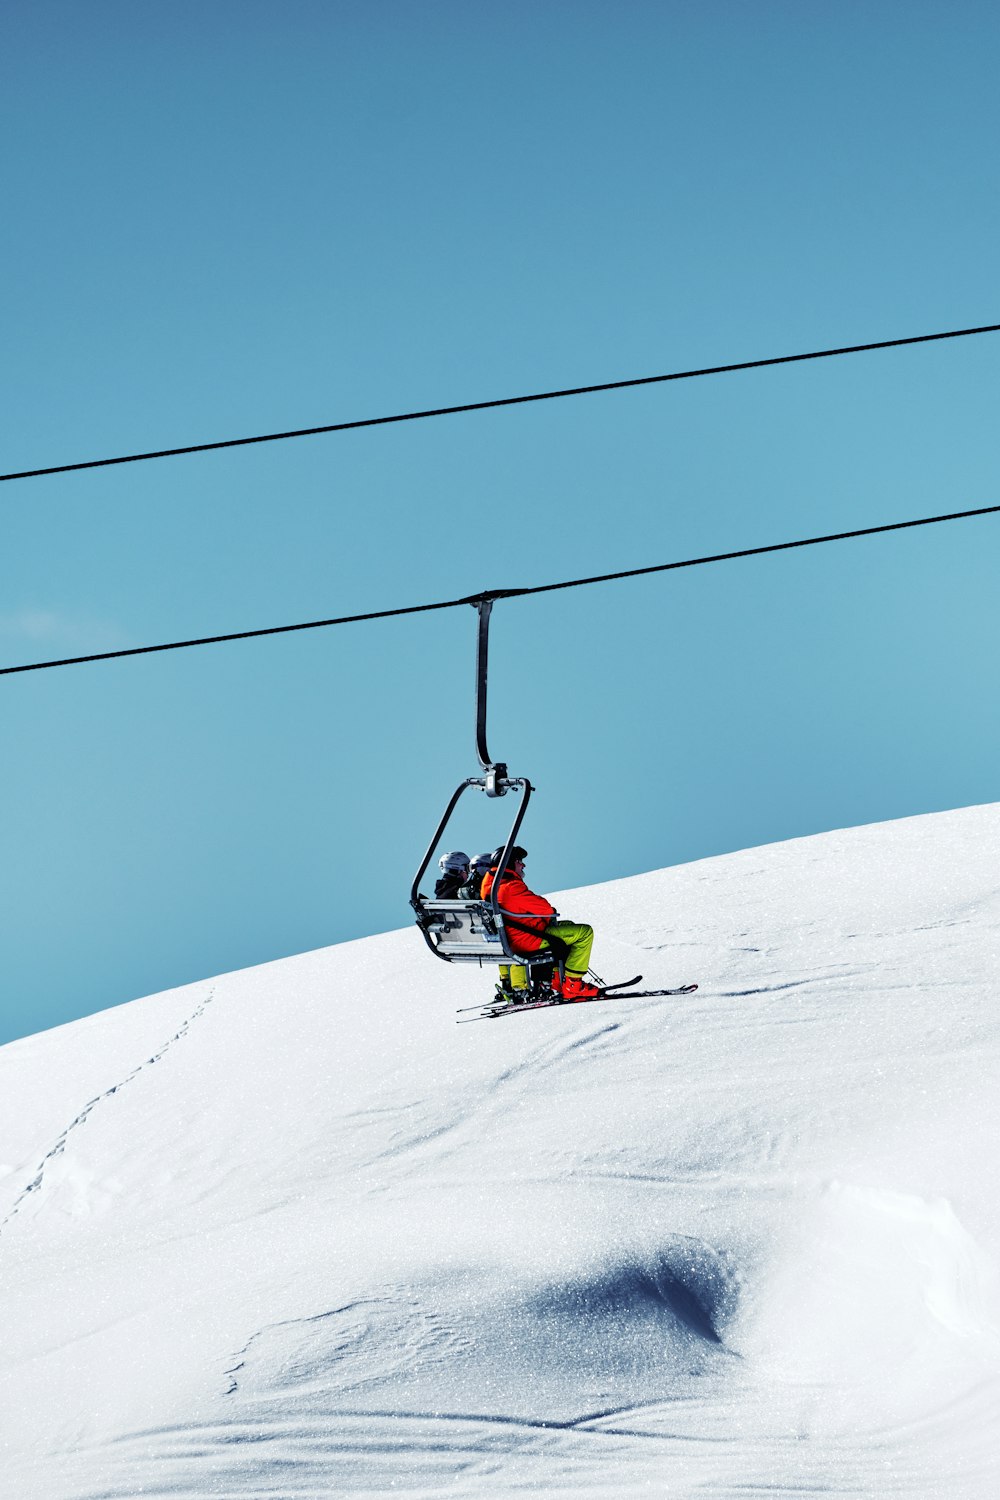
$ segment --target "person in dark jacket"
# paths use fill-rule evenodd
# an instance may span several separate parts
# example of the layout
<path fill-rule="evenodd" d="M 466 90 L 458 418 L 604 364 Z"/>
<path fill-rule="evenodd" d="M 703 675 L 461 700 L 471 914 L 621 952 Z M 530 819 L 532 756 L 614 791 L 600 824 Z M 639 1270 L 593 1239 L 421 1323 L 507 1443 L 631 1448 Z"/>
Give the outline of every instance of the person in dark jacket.
<path fill-rule="evenodd" d="M 469 876 L 470 861 L 468 855 L 461 851 L 451 851 L 442 855 L 438 862 L 442 873 L 435 885 L 435 899 L 452 900 L 462 899 L 459 893 Z"/>
<path fill-rule="evenodd" d="M 589 967 L 594 935 L 592 926 L 557 920 L 559 915 L 549 902 L 529 889 L 523 878 L 527 851 L 516 845 L 510 852 L 506 866 L 501 869 L 504 848 L 495 851 L 492 866 L 482 881 L 481 898 L 487 901 L 496 886 L 497 904 L 501 911 L 513 914 L 521 925 L 507 928 L 511 947 L 521 953 L 530 953 L 548 947 L 547 936 L 552 936 L 566 945 L 568 950 L 565 962 L 565 979 L 560 986 L 559 967 L 554 970 L 553 987 L 564 1000 L 581 1001 L 595 998 L 601 993 L 598 987 L 588 983 L 585 976 Z"/>

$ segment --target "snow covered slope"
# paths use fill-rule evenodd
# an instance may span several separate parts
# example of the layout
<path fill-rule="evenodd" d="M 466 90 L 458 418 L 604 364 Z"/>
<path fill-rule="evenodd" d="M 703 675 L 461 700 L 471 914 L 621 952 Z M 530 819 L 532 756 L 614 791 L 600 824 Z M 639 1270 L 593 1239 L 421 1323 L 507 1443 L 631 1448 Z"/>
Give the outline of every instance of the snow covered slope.
<path fill-rule="evenodd" d="M 695 997 L 568 1007 L 458 1028 L 454 1009 L 489 992 L 489 975 L 433 961 L 414 928 L 216 979 L 121 1008 L 0 1049 L 0 1488 L 6 1500 L 97 1500 L 97 1496 L 586 1495 L 995 1496 L 1000 1488 L 1000 1111 L 997 1095 L 1000 805 L 802 839 L 575 892 L 556 899 L 564 915 L 595 922 L 597 969 L 661 984 L 700 980 Z"/>

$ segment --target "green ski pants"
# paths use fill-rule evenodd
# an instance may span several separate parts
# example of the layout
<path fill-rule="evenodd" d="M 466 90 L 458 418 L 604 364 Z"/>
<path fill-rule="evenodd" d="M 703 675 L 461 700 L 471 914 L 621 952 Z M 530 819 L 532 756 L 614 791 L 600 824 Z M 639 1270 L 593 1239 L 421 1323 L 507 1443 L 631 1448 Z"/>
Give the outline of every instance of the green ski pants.
<path fill-rule="evenodd" d="M 545 931 L 569 946 L 565 964 L 566 972 L 582 977 L 589 968 L 594 935 L 593 928 L 588 924 L 578 924 L 566 921 L 559 921 L 549 925 Z M 526 971 L 522 965 L 512 965 L 500 964 L 499 969 L 501 979 L 508 979 L 514 989 L 525 989 L 527 982 Z M 549 945 L 543 938 L 541 946 L 546 949 Z"/>
<path fill-rule="evenodd" d="M 569 950 L 565 960 L 565 968 L 567 973 L 579 976 L 585 975 L 589 968 L 594 936 L 593 928 L 588 924 L 578 924 L 567 921 L 558 921 L 548 925 L 545 930 L 547 935 L 551 935 L 567 945 Z M 549 945 L 543 939 L 543 946 Z"/>

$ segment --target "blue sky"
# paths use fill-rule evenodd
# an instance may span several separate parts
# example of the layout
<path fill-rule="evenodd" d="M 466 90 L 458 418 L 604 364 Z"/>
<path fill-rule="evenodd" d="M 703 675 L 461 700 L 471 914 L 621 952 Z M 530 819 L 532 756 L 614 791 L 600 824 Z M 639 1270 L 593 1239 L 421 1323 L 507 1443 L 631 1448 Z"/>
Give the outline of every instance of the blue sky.
<path fill-rule="evenodd" d="M 998 15 L 989 4 L 327 4 L 93 4 L 8 4 L 0 28 L 4 471 L 998 320 Z M 986 338 L 4 485 L 0 657 L 5 664 L 420 602 L 997 503 L 997 339 Z M 452 787 L 473 772 L 474 613 L 470 610 L 3 679 L 0 1040 L 176 984 L 406 923 L 409 879 Z M 997 799 L 1000 721 L 991 663 L 998 626 L 996 517 L 917 532 L 497 605 L 493 630 L 490 747 L 539 788 L 524 835 L 538 887 L 558 889 L 822 829 Z M 492 844 L 504 802 L 458 830 L 467 846 Z"/>

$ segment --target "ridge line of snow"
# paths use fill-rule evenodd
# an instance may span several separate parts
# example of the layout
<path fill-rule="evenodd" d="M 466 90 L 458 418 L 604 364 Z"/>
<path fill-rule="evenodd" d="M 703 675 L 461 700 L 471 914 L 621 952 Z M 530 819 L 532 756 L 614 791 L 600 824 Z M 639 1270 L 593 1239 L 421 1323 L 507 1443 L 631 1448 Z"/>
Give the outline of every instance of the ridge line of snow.
<path fill-rule="evenodd" d="M 24 1201 L 29 1195 L 41 1189 L 47 1164 L 62 1154 L 71 1133 L 84 1123 L 98 1104 L 117 1093 L 148 1067 L 160 1061 L 166 1054 L 188 1031 L 192 1025 L 204 1012 L 215 997 L 216 989 L 214 984 L 205 997 L 171 1037 L 155 1052 L 134 1068 L 125 1077 L 94 1096 L 63 1130 L 52 1147 L 43 1157 L 33 1178 L 19 1193 L 5 1217 L 0 1222 L 0 1236 L 4 1233 L 11 1221 L 17 1216 Z"/>

